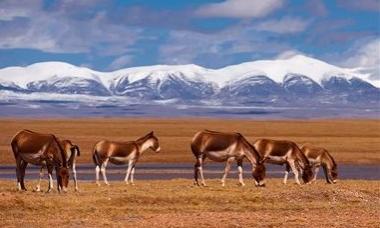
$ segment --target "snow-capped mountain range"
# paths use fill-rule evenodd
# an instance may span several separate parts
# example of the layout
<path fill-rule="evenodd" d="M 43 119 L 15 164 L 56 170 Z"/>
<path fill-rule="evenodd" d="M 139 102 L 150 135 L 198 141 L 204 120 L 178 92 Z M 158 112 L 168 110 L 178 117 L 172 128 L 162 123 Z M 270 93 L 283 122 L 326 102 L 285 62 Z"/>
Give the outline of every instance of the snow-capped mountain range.
<path fill-rule="evenodd" d="M 9 67 L 0 69 L 0 96 L 8 100 L 15 97 L 46 99 L 49 94 L 64 94 L 75 101 L 79 95 L 107 98 L 128 99 L 136 99 L 143 102 L 170 101 L 183 104 L 190 103 L 202 103 L 209 104 L 211 100 L 218 103 L 239 104 L 245 105 L 249 103 L 298 105 L 311 104 L 352 104 L 358 103 L 367 104 L 380 103 L 380 80 L 371 80 L 368 75 L 362 74 L 356 69 L 341 68 L 316 59 L 300 55 L 296 55 L 287 59 L 254 61 L 226 67 L 219 69 L 209 69 L 195 65 L 160 65 L 128 68 L 110 72 L 101 72 L 61 62 L 47 62 L 37 63 L 24 67 Z M 57 96 L 51 96 L 52 100 Z"/>

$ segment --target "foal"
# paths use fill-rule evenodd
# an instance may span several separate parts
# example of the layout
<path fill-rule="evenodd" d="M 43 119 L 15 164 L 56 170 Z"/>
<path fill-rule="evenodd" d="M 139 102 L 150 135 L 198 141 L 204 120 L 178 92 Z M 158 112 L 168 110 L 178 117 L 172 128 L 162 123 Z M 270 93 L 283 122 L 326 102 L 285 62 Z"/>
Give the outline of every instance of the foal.
<path fill-rule="evenodd" d="M 134 184 L 134 180 L 135 166 L 137 162 L 140 157 L 148 148 L 156 152 L 160 151 L 159 143 L 157 138 L 152 131 L 146 135 L 140 138 L 135 141 L 121 142 L 116 142 L 104 140 L 97 142 L 94 147 L 93 154 L 93 160 L 96 166 L 95 173 L 96 171 L 96 183 L 100 186 L 99 179 L 99 175 L 101 171 L 105 185 L 109 185 L 106 175 L 106 167 L 108 162 L 118 165 L 128 164 L 128 167 L 126 173 L 125 181 L 128 185 L 129 176 L 130 178 L 131 184 Z"/>
<path fill-rule="evenodd" d="M 303 153 L 295 143 L 291 141 L 280 140 L 262 139 L 258 139 L 254 144 L 254 146 L 258 152 L 263 158 L 263 160 L 269 163 L 281 165 L 286 164 L 286 170 L 284 180 L 284 184 L 286 184 L 289 171 L 292 170 L 295 176 L 296 183 L 300 185 L 299 175 L 301 174 L 304 183 L 309 183 L 313 175 L 310 163 L 306 157 Z"/>
<path fill-rule="evenodd" d="M 314 176 L 312 181 L 316 181 L 317 176 L 319 169 L 320 165 L 323 168 L 326 180 L 326 182 L 330 184 L 332 183 L 336 183 L 338 174 L 337 168 L 337 164 L 334 159 L 330 154 L 325 148 L 317 147 L 309 145 L 305 145 L 301 147 L 302 152 L 303 152 L 310 162 L 314 169 Z"/>
<path fill-rule="evenodd" d="M 69 140 L 59 140 L 59 142 L 65 153 L 68 167 L 72 170 L 73 174 L 74 183 L 75 187 L 75 191 L 78 191 L 77 175 L 76 168 L 76 160 L 77 156 L 80 156 L 80 151 L 78 146 L 74 144 Z M 43 178 L 44 174 L 43 170 L 46 166 L 41 166 L 40 171 L 39 181 L 36 187 L 36 191 L 41 191 L 41 179 Z"/>

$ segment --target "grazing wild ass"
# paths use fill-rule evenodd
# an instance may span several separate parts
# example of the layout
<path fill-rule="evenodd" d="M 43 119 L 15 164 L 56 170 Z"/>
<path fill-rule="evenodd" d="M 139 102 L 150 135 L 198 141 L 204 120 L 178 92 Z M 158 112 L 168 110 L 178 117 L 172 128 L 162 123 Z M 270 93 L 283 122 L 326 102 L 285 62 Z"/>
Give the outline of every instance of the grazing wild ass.
<path fill-rule="evenodd" d="M 242 162 L 244 158 L 248 159 L 252 165 L 252 174 L 255 180 L 256 186 L 265 186 L 264 180 L 265 174 L 265 167 L 262 162 L 260 164 L 261 157 L 252 145 L 239 133 L 226 133 L 204 130 L 196 133 L 191 142 L 191 149 L 196 159 L 196 162 L 194 168 L 194 174 L 195 184 L 199 185 L 198 180 L 198 173 L 200 173 L 201 179 L 201 185 L 206 186 L 203 173 L 203 163 L 206 158 L 219 162 L 227 162 L 224 170 L 224 174 L 221 181 L 223 186 L 225 185 L 225 180 L 230 170 L 231 164 L 236 161 L 238 166 L 239 178 L 239 183 L 243 186 L 245 185 L 243 181 L 243 173 Z"/>
<path fill-rule="evenodd" d="M 72 170 L 73 174 L 73 178 L 75 187 L 75 191 L 78 191 L 77 175 L 76 168 L 76 160 L 77 156 L 80 156 L 80 151 L 78 146 L 73 144 L 70 140 L 61 140 L 60 143 L 66 154 L 67 163 L 68 167 Z M 40 172 L 39 181 L 36 188 L 36 191 L 41 191 L 40 184 L 42 179 L 44 175 L 43 169 L 46 167 L 42 166 L 41 165 Z"/>
<path fill-rule="evenodd" d="M 312 181 L 316 181 L 317 176 L 319 169 L 320 165 L 323 168 L 326 180 L 329 184 L 338 182 L 337 181 L 338 172 L 337 169 L 337 165 L 334 159 L 330 154 L 325 148 L 317 147 L 309 145 L 305 145 L 301 147 L 301 149 L 311 164 L 314 168 L 314 176 L 312 180 Z"/>
<path fill-rule="evenodd" d="M 96 166 L 95 173 L 96 171 L 96 183 L 100 186 L 99 179 L 99 174 L 101 171 L 105 184 L 109 185 L 106 175 L 106 167 L 108 162 L 118 165 L 128 164 L 128 167 L 126 173 L 125 181 L 128 185 L 129 176 L 130 178 L 131 184 L 134 184 L 134 180 L 135 166 L 138 160 L 145 150 L 150 149 L 156 152 L 160 151 L 159 143 L 157 138 L 152 131 L 146 135 L 140 138 L 135 141 L 121 142 L 115 142 L 104 140 L 97 142 L 94 147 L 93 154 L 93 160 Z"/>
<path fill-rule="evenodd" d="M 289 171 L 292 170 L 295 176 L 296 183 L 301 185 L 299 178 L 300 173 L 304 182 L 305 183 L 309 183 L 313 175 L 310 163 L 306 157 L 295 143 L 290 141 L 285 141 L 265 139 L 260 139 L 254 142 L 254 146 L 255 148 L 263 159 L 263 160 L 269 163 L 281 165 L 285 164 L 286 168 L 284 180 L 284 184 L 286 184 Z"/>
<path fill-rule="evenodd" d="M 19 190 L 26 190 L 24 183 L 25 171 L 28 163 L 39 166 L 46 166 L 49 174 L 49 187 L 47 192 L 50 192 L 53 187 L 52 173 L 55 167 L 56 172 L 58 192 L 62 189 L 65 193 L 68 185 L 69 177 L 69 172 L 67 166 L 67 161 L 65 153 L 57 138 L 52 134 L 42 134 L 27 130 L 22 130 L 14 136 L 11 142 L 11 146 L 15 157 L 16 163 L 17 186 Z"/>

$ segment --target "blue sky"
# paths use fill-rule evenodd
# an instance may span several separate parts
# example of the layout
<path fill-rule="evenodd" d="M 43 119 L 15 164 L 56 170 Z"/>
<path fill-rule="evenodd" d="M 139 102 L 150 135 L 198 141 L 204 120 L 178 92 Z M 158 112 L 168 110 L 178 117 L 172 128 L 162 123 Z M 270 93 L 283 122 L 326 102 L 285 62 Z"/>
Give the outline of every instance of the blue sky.
<path fill-rule="evenodd" d="M 29 64 L 42 61 L 63 61 L 82 66 L 86 66 L 97 70 L 108 71 L 133 66 L 160 64 L 185 64 L 192 63 L 211 68 L 217 68 L 233 64 L 260 59 L 272 59 L 281 58 L 299 53 L 321 59 L 337 65 L 349 67 L 363 67 L 373 72 L 373 77 L 379 77 L 380 27 L 380 0 L 264 0 L 149 0 L 109 1 L 97 0 L 67 1 L 51 0 L 0 0 L 0 67 Z"/>

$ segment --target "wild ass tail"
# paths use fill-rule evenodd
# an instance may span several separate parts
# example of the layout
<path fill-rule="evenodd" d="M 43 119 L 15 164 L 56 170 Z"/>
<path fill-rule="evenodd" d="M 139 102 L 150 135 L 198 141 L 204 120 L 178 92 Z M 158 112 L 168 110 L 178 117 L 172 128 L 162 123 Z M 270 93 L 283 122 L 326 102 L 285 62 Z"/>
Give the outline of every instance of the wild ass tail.
<path fill-rule="evenodd" d="M 77 152 L 77 156 L 80 156 L 80 150 L 78 146 L 76 145 L 75 144 L 75 148 Z"/>
<path fill-rule="evenodd" d="M 23 131 L 18 131 L 20 132 L 16 132 L 18 133 L 14 136 L 13 137 L 10 144 L 11 144 L 12 151 L 16 160 L 17 160 L 17 158 L 19 151 L 18 153 L 18 148 L 17 143 L 18 145 L 18 140 L 19 134 Z"/>
<path fill-rule="evenodd" d="M 18 149 L 17 148 L 16 141 L 15 143 L 12 139 L 11 145 L 12 149 L 15 159 L 17 159 Z"/>

